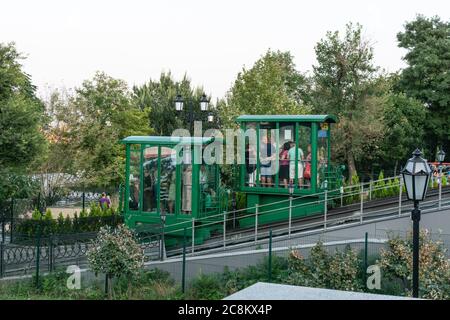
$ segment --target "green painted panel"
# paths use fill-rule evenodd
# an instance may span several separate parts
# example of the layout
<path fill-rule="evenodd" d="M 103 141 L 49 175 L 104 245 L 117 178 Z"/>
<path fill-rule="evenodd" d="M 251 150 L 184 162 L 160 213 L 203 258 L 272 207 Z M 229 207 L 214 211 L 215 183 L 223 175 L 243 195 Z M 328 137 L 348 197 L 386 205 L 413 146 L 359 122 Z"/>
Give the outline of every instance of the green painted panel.
<path fill-rule="evenodd" d="M 256 212 L 255 207 L 257 203 L 259 206 L 258 225 L 262 225 L 280 221 L 287 221 L 289 217 L 289 202 L 285 196 L 267 195 L 260 195 L 255 194 L 251 195 L 247 195 L 247 207 L 253 208 L 247 212 L 247 214 Z M 323 213 L 323 204 L 315 203 L 319 200 L 317 196 L 312 196 L 307 198 L 294 199 L 293 201 L 292 218 L 296 218 Z M 255 225 L 255 216 L 247 217 L 239 219 L 239 225 L 242 227 L 250 227 Z"/>
<path fill-rule="evenodd" d="M 333 115 L 242 115 L 237 118 L 237 122 L 260 122 L 264 121 L 281 122 L 321 122 L 336 123 L 338 118 Z"/>
<path fill-rule="evenodd" d="M 208 144 L 218 140 L 214 137 L 183 137 L 161 136 L 130 136 L 124 139 L 120 142 L 127 144 L 141 144 L 164 145 L 175 145 L 180 143 L 187 144 Z"/>

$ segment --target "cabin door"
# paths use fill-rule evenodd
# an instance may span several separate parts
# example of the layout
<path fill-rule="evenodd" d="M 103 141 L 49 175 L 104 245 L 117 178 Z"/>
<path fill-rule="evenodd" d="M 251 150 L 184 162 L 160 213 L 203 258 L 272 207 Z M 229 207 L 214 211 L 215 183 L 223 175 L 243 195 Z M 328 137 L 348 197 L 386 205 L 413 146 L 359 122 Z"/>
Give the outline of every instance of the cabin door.
<path fill-rule="evenodd" d="M 163 214 L 174 214 L 176 209 L 176 201 L 177 197 L 176 188 L 177 183 L 176 166 L 176 157 L 174 148 L 159 146 L 146 146 L 143 151 L 143 211 L 147 212 Z"/>

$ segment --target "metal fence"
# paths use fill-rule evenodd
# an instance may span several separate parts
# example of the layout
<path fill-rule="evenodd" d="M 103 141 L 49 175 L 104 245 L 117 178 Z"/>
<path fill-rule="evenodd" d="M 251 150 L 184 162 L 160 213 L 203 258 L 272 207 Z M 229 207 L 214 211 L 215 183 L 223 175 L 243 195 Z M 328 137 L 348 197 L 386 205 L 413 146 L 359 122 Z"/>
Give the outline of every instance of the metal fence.
<path fill-rule="evenodd" d="M 87 252 L 92 245 L 92 241 L 96 236 L 98 232 L 86 232 L 88 233 L 66 234 L 58 234 L 46 236 L 39 234 L 35 237 L 21 237 L 21 241 L 14 243 L 0 243 L 0 278 L 15 275 L 21 275 L 33 273 L 39 275 L 40 272 L 46 271 L 51 272 L 57 267 L 62 267 L 70 265 L 87 266 Z M 138 240 L 148 259 L 159 259 L 161 248 L 160 246 L 161 240 L 159 235 L 139 234 Z"/>
<path fill-rule="evenodd" d="M 378 230 L 378 235 L 365 232 L 359 237 L 351 238 L 347 237 L 331 236 L 323 233 L 297 238 L 277 240 L 270 230 L 268 237 L 252 248 L 245 250 L 230 252 L 213 253 L 205 255 L 190 255 L 186 250 L 178 257 L 162 261 L 150 261 L 145 266 L 150 269 L 159 269 L 170 273 L 171 277 L 185 290 L 199 275 L 220 274 L 227 270 L 231 271 L 242 270 L 249 267 L 256 268 L 259 273 L 268 276 L 263 280 L 269 282 L 273 279 L 274 257 L 287 258 L 295 250 L 308 262 L 312 248 L 321 242 L 325 250 L 331 255 L 349 248 L 357 255 L 360 272 L 367 275 L 367 270 L 369 266 L 377 263 L 382 251 L 388 248 L 388 238 L 379 236 L 382 230 Z M 443 242 L 445 247 L 450 246 L 450 234 L 434 233 L 429 235 L 430 239 Z M 392 237 L 408 238 L 407 232 L 394 230 L 389 230 L 388 234 Z M 450 254 L 446 250 L 446 255 L 450 260 Z"/>
<path fill-rule="evenodd" d="M 367 270 L 368 265 L 374 262 L 379 255 L 382 248 L 386 248 L 386 239 L 375 238 L 367 233 L 358 238 L 351 239 L 343 237 L 330 236 L 323 234 L 289 240 L 277 241 L 270 232 L 268 238 L 250 250 L 232 252 L 216 253 L 206 255 L 194 256 L 188 254 L 187 251 L 179 257 L 166 260 L 167 261 L 154 261 L 146 263 L 146 267 L 150 269 L 159 269 L 170 273 L 171 277 L 184 289 L 189 286 L 192 281 L 200 275 L 215 274 L 219 274 L 227 270 L 231 271 L 242 270 L 248 267 L 258 268 L 259 272 L 267 276 L 265 280 L 270 282 L 273 277 L 274 260 L 276 257 L 287 258 L 293 250 L 297 251 L 308 261 L 311 249 L 320 241 L 328 253 L 332 255 L 338 251 L 342 251 L 347 247 L 351 248 L 357 255 L 360 263 L 361 271 Z"/>
<path fill-rule="evenodd" d="M 166 233 L 166 237 L 170 237 L 171 233 L 182 233 L 185 228 L 188 236 L 187 251 L 192 254 L 203 251 L 220 248 L 224 250 L 229 246 L 252 241 L 256 244 L 261 240 L 268 237 L 269 228 L 273 229 L 274 236 L 291 235 L 310 230 L 319 230 L 326 231 L 331 228 L 336 228 L 398 217 L 409 216 L 413 206 L 406 198 L 402 178 L 398 176 L 351 186 L 343 187 L 338 190 L 328 190 L 315 194 L 319 199 L 312 202 L 302 203 L 298 201 L 310 196 L 291 197 L 285 200 L 263 205 L 256 205 L 250 208 L 228 211 L 215 215 L 202 218 L 193 219 L 189 222 L 183 222 L 171 225 L 171 231 Z M 421 209 L 423 213 L 435 210 L 450 209 L 450 199 L 446 195 L 450 193 L 450 186 L 440 187 L 429 191 L 426 201 L 421 202 Z M 304 217 L 294 219 L 293 210 L 303 208 L 306 212 L 311 204 L 318 206 L 323 206 L 323 214 L 315 215 L 311 213 Z M 269 215 L 283 217 L 278 223 L 273 223 L 269 225 L 260 223 L 264 217 Z M 181 247 L 168 250 L 168 255 L 181 254 Z M 245 219 L 252 219 L 252 223 L 243 227 L 238 224 Z M 195 238 L 201 235 L 205 240 L 200 242 Z M 391 196 L 384 197 L 385 193 Z"/>

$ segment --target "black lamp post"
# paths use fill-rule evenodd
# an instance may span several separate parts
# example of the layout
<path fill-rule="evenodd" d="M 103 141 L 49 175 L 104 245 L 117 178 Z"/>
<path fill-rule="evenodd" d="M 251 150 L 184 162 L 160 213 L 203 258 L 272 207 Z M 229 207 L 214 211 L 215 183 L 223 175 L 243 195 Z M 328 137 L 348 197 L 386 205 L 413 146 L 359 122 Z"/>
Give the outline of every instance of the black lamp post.
<path fill-rule="evenodd" d="M 423 201 L 426 195 L 429 180 L 431 172 L 431 170 L 426 160 L 422 158 L 422 152 L 417 148 L 413 153 L 413 157 L 408 160 L 402 172 L 404 182 L 408 199 L 414 201 L 414 209 L 412 210 L 413 232 L 413 297 L 417 298 L 419 295 L 419 223 L 421 215 L 421 211 L 419 209 L 419 201 Z"/>
<path fill-rule="evenodd" d="M 437 159 L 439 163 L 439 199 L 438 201 L 439 205 L 438 205 L 440 210 L 441 209 L 442 185 L 442 172 L 443 168 L 442 164 L 444 161 L 446 153 L 441 149 L 437 155 Z"/>
<path fill-rule="evenodd" d="M 193 133 L 194 114 L 193 107 L 193 102 L 190 98 L 188 101 L 189 113 L 188 112 L 189 123 L 189 130 L 192 135 Z M 179 94 L 178 94 L 175 99 L 175 108 L 177 112 L 181 112 L 183 110 L 184 106 L 184 101 L 183 97 Z M 200 100 L 200 108 L 201 112 L 205 112 L 208 111 L 209 107 L 209 101 L 207 98 L 205 94 L 203 94 Z M 207 118 L 208 122 L 213 122 L 214 120 L 214 116 L 210 113 L 209 113 Z"/>

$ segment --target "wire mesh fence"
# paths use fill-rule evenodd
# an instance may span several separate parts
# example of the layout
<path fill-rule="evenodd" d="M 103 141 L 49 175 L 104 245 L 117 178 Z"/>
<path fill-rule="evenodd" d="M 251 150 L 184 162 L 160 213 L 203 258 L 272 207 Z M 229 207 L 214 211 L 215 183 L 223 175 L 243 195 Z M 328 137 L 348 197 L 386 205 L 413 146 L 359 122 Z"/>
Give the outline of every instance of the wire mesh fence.
<path fill-rule="evenodd" d="M 169 272 L 172 278 L 184 288 L 189 286 L 192 281 L 201 275 L 214 274 L 220 274 L 224 272 L 240 270 L 251 267 L 259 266 L 259 271 L 267 275 L 267 281 L 270 281 L 272 274 L 272 261 L 275 257 L 286 259 L 295 250 L 308 261 L 311 250 L 318 242 L 322 243 L 326 251 L 331 255 L 350 247 L 358 256 L 361 264 L 362 272 L 378 257 L 382 248 L 386 248 L 386 239 L 378 238 L 368 234 L 363 234 L 359 237 L 352 238 L 344 237 L 330 236 L 326 234 L 318 234 L 300 238 L 279 240 L 270 233 L 266 240 L 261 241 L 253 247 L 238 251 L 232 252 L 215 253 L 195 256 L 187 252 L 178 256 L 165 261 L 154 261 L 147 263 L 147 267 L 151 269 L 159 269 Z"/>

